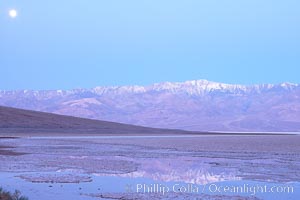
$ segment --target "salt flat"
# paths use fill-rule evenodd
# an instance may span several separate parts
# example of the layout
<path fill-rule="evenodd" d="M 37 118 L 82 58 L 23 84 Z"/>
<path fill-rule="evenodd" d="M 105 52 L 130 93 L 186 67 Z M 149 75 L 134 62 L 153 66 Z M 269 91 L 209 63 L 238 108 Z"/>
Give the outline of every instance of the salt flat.
<path fill-rule="evenodd" d="M 286 184 L 294 184 L 298 187 L 300 176 L 300 135 L 276 135 L 246 136 L 230 135 L 222 136 L 218 135 L 212 136 L 169 136 L 164 137 L 146 136 L 142 137 L 130 136 L 117 137 L 113 136 L 76 137 L 72 136 L 56 137 L 27 137 L 10 139 L 6 138 L 0 139 L 1 150 L 9 150 L 10 154 L 0 152 L 1 165 L 0 170 L 1 174 L 14 177 L 6 187 L 17 188 L 19 182 L 23 181 L 20 189 L 32 199 L 37 199 L 35 194 L 30 191 L 38 184 L 46 184 L 43 191 L 49 191 L 51 184 L 80 184 L 75 190 L 68 190 L 73 199 L 99 198 L 104 196 L 118 199 L 133 199 L 142 195 L 141 199 L 147 199 L 154 195 L 159 199 L 165 199 L 158 194 L 135 194 L 129 195 L 125 190 L 126 183 L 137 180 L 164 183 L 191 183 L 201 185 L 230 181 L 241 183 L 245 181 L 252 181 Z M 123 185 L 114 188 L 113 182 L 108 187 L 102 180 L 108 180 L 123 181 Z M 182 193 L 174 199 L 195 199 L 195 195 Z M 225 195 L 222 199 L 237 199 L 239 195 Z M 270 193 L 271 196 L 256 196 L 261 199 L 275 199 Z M 207 193 L 205 199 L 213 199 L 216 195 Z M 53 195 L 59 200 L 60 190 L 56 190 Z M 253 195 L 244 195 L 242 199 L 254 198 Z M 289 199 L 298 199 L 299 191 Z M 84 192 L 84 188 L 93 188 L 97 189 Z M 83 187 L 82 191 L 77 191 L 79 187 Z M 170 199 L 175 196 L 170 193 Z"/>

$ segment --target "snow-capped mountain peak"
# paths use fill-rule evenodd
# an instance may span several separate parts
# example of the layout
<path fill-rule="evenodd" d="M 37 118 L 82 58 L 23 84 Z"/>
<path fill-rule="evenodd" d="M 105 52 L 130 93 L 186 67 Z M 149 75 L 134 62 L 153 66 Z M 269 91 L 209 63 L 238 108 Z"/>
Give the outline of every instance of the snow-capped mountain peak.
<path fill-rule="evenodd" d="M 40 90 L 0 91 L 0 105 L 62 114 L 118 122 L 154 127 L 187 129 L 188 130 L 215 130 L 254 131 L 300 131 L 300 106 L 299 102 L 300 96 L 300 85 L 291 83 L 246 85 L 221 83 L 205 80 L 193 80 L 182 82 L 168 82 L 158 83 L 147 86 L 103 86 L 90 89 L 56 90 Z"/>
<path fill-rule="evenodd" d="M 259 93 L 270 90 L 274 88 L 280 88 L 286 90 L 292 90 L 296 88 L 300 87 L 299 84 L 289 83 L 287 82 L 279 84 L 260 84 L 252 85 L 230 84 L 216 82 L 210 81 L 203 79 L 198 80 L 193 80 L 182 82 L 167 82 L 157 83 L 147 86 L 131 85 L 133 86 L 100 86 L 90 89 L 59 90 L 44 90 L 40 91 L 34 90 L 7 91 L 0 91 L 0 96 L 6 94 L 12 95 L 16 95 L 21 93 L 27 96 L 45 96 L 45 95 L 49 97 L 57 95 L 59 96 L 63 96 L 82 93 L 89 92 L 93 93 L 97 95 L 112 94 L 140 94 L 150 92 L 166 92 L 175 94 L 200 95 L 205 95 L 206 93 L 215 92 L 219 91 L 224 93 L 228 92 L 234 94 L 247 93 L 252 92 Z"/>

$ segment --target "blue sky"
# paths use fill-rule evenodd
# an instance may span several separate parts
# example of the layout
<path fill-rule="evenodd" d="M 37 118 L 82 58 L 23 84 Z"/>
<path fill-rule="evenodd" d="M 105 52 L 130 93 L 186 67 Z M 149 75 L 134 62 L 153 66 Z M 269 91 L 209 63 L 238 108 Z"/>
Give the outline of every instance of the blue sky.
<path fill-rule="evenodd" d="M 130 85 L 134 84 L 147 85 L 155 82 L 172 81 L 182 81 L 196 79 L 206 79 L 219 82 L 249 84 L 258 83 L 300 82 L 300 0 L 228 0 L 224 1 L 216 0 L 125 0 L 115 0 L 105 1 L 97 0 L 75 1 L 67 0 L 61 1 L 55 0 L 47 1 L 29 0 L 23 1 L 15 0 L 2 0 L 0 4 L 0 89 L 10 90 L 15 89 L 56 89 L 89 88 L 101 85 Z M 14 20 L 8 16 L 8 11 L 13 8 L 18 11 L 18 16 Z"/>

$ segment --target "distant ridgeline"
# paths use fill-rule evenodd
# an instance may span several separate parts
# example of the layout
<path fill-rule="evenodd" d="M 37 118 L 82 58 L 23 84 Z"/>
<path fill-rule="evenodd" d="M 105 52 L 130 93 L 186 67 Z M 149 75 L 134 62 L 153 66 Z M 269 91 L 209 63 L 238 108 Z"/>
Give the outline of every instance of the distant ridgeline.
<path fill-rule="evenodd" d="M 218 83 L 204 80 L 198 80 L 179 83 L 174 83 L 168 82 L 144 86 L 98 87 L 90 89 L 39 91 L 24 90 L 20 91 L 0 91 L 0 105 L 54 113 L 79 117 L 124 123 L 151 127 L 179 129 L 203 131 L 258 131 L 279 132 L 300 131 L 300 85 L 290 83 L 253 85 L 249 86 Z"/>

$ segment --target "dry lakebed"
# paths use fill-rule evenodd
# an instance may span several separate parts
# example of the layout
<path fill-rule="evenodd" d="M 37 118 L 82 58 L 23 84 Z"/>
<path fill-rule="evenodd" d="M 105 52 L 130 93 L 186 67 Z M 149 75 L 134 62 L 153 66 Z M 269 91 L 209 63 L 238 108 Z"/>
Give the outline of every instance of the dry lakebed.
<path fill-rule="evenodd" d="M 244 200 L 253 199 L 289 199 L 296 200 L 300 199 L 300 135 L 193 135 L 139 136 L 97 136 L 93 135 L 81 136 L 29 136 L 12 138 L 6 137 L 0 138 L 0 185 L 9 190 L 18 189 L 31 200 L 70 199 L 76 200 L 89 199 L 195 199 L 203 200 L 222 199 Z M 261 192 L 259 187 L 267 189 Z M 241 191 L 232 191 L 237 187 Z M 275 187 L 276 191 L 270 190 Z"/>

